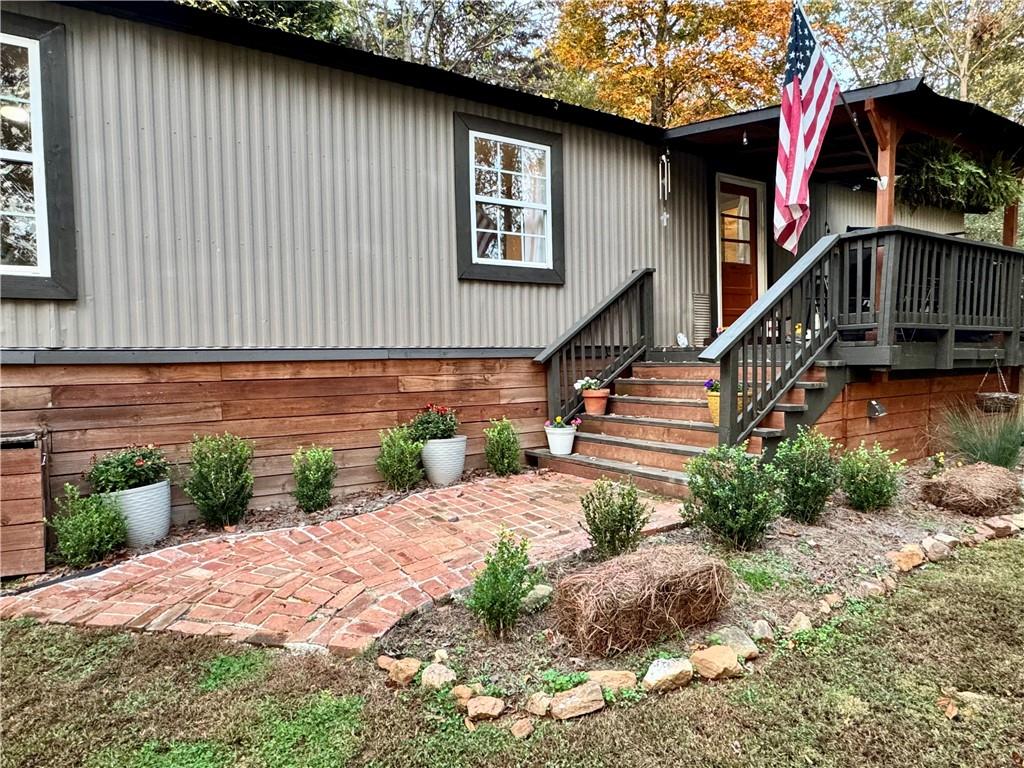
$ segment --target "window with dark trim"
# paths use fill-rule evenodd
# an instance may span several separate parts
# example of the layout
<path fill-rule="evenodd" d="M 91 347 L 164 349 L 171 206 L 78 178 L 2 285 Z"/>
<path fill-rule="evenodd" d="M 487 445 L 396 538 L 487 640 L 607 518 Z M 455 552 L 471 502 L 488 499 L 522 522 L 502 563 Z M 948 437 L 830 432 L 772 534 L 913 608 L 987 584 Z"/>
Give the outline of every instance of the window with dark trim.
<path fill-rule="evenodd" d="M 562 285 L 564 281 L 562 151 L 561 135 L 466 114 L 456 114 L 454 119 L 455 183 L 457 212 L 456 216 L 459 278 Z"/>
<path fill-rule="evenodd" d="M 65 33 L 63 25 L 3 12 L 0 36 L 0 294 L 3 298 L 70 299 L 77 298 L 77 282 L 70 158 Z"/>

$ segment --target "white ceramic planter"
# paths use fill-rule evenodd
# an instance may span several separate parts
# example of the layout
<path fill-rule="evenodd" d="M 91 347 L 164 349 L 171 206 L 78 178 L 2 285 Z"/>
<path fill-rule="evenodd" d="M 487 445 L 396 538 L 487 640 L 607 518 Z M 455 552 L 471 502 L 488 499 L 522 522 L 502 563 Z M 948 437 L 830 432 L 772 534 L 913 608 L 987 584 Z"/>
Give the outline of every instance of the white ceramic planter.
<path fill-rule="evenodd" d="M 165 480 L 151 485 L 110 493 L 126 521 L 129 548 L 137 548 L 148 546 L 165 537 L 169 532 L 171 516 L 170 491 L 170 480 Z"/>
<path fill-rule="evenodd" d="M 550 454 L 555 455 L 564 456 L 572 453 L 574 439 L 576 432 L 576 427 L 563 427 L 559 428 L 551 427 L 545 427 Z"/>
<path fill-rule="evenodd" d="M 427 440 L 423 447 L 421 457 L 429 482 L 436 486 L 446 486 L 458 481 L 464 471 L 467 440 L 466 435 L 458 435 L 449 439 L 437 439 Z"/>

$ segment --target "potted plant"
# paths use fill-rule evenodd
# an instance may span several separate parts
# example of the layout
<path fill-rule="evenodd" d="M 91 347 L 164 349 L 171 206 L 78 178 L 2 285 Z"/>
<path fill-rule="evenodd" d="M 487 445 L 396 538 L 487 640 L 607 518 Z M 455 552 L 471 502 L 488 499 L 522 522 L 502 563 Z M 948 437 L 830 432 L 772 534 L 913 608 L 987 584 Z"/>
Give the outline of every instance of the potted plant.
<path fill-rule="evenodd" d="M 428 479 L 433 485 L 440 486 L 449 485 L 459 480 L 464 470 L 467 439 L 466 435 L 457 435 L 458 421 L 454 410 L 444 406 L 428 404 L 425 408 L 416 415 L 409 425 L 410 436 L 415 440 L 423 443 L 421 458 Z"/>
<path fill-rule="evenodd" d="M 170 526 L 170 464 L 161 450 L 152 445 L 142 446 L 130 446 L 122 450 L 109 453 L 100 459 L 94 459 L 86 477 L 95 492 L 109 495 L 116 504 L 126 523 L 128 547 L 136 548 L 148 546 L 167 536 Z"/>
<path fill-rule="evenodd" d="M 593 416 L 601 416 L 605 414 L 610 390 L 606 388 L 602 388 L 599 380 L 588 376 L 575 382 L 575 389 L 582 395 L 586 413 Z"/>
<path fill-rule="evenodd" d="M 718 379 L 708 378 L 703 385 L 705 389 L 711 421 L 717 427 L 720 422 L 720 382 Z"/>
<path fill-rule="evenodd" d="M 572 454 L 573 443 L 577 428 L 582 422 L 578 417 L 567 422 L 561 416 L 557 416 L 552 420 L 547 420 L 544 424 L 550 453 L 557 456 L 563 456 Z"/>

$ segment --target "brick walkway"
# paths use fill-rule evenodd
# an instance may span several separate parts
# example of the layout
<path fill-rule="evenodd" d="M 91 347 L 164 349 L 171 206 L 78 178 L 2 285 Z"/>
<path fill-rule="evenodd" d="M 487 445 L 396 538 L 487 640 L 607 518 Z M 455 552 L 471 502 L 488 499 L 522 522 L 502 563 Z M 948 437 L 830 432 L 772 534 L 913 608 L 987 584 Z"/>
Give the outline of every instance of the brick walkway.
<path fill-rule="evenodd" d="M 590 481 L 555 473 L 488 480 L 417 494 L 378 511 L 320 525 L 222 537 L 189 543 L 143 555 L 98 573 L 17 596 L 0 598 L 0 617 L 31 616 L 47 622 L 219 636 L 259 644 L 314 644 L 345 656 L 362 652 L 403 616 L 468 585 L 502 525 L 531 540 L 531 558 L 536 563 L 552 561 L 588 546 L 580 526 L 579 499 Z M 678 501 L 658 501 L 649 529 L 662 529 L 678 522 Z"/>

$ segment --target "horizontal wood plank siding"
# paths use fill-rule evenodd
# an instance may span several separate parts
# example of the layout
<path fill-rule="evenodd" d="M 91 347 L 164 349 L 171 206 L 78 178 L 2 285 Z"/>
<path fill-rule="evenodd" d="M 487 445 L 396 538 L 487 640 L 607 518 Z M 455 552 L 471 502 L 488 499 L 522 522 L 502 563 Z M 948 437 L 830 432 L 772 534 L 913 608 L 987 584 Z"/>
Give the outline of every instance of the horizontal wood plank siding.
<path fill-rule="evenodd" d="M 0 576 L 7 577 L 38 573 L 45 571 L 45 560 L 44 485 L 41 447 L 9 448 L 0 450 Z M 6 412 L 3 421 L 6 430 Z"/>
<path fill-rule="evenodd" d="M 3 366 L 1 389 L 4 429 L 45 429 L 50 433 L 50 495 L 59 495 L 65 481 L 79 484 L 94 455 L 135 443 L 160 445 L 186 473 L 189 442 L 193 435 L 230 432 L 251 440 L 254 446 L 255 506 L 292 502 L 291 455 L 299 445 L 317 444 L 334 448 L 340 471 L 335 485 L 339 496 L 380 484 L 374 464 L 379 446 L 379 430 L 407 421 L 428 401 L 456 407 L 462 424 L 459 432 L 469 436 L 467 468 L 485 467 L 483 430 L 491 418 L 508 417 L 518 429 L 523 448 L 543 445 L 546 395 L 543 369 L 527 359 L 421 359 L 413 360 L 332 361 L 296 363 L 38 366 Z M 194 518 L 194 510 L 176 482 L 171 489 L 175 523 Z M 3 485 L 4 491 L 23 499 L 26 482 L 19 474 Z"/>

